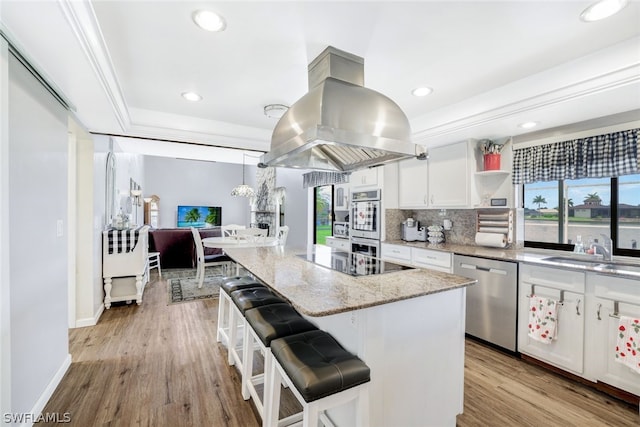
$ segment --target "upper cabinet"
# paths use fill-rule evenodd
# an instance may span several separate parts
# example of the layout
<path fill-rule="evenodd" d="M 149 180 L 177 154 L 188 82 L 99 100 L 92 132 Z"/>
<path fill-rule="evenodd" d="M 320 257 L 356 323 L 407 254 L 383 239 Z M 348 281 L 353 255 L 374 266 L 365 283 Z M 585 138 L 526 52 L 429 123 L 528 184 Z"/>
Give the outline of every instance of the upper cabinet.
<path fill-rule="evenodd" d="M 414 158 L 398 162 L 398 204 L 400 209 L 424 209 L 428 208 L 428 193 L 427 189 L 428 175 L 428 161 L 424 160 L 419 160 Z"/>
<path fill-rule="evenodd" d="M 333 202 L 335 211 L 344 211 L 349 210 L 349 194 L 350 190 L 349 188 L 349 184 L 335 184 L 334 187 L 334 198 Z"/>
<path fill-rule="evenodd" d="M 470 179 L 473 162 L 473 150 L 475 146 L 473 141 L 463 141 L 454 144 L 430 148 L 428 152 L 428 160 L 409 159 L 398 162 L 398 204 L 400 209 L 457 208 L 470 208 Z"/>
<path fill-rule="evenodd" d="M 379 180 L 378 173 L 381 167 L 373 167 L 371 168 L 363 169 L 352 172 L 350 176 L 350 184 L 352 189 L 356 188 L 371 187 L 375 187 L 379 185 Z"/>
<path fill-rule="evenodd" d="M 429 205 L 433 208 L 470 208 L 470 172 L 473 166 L 470 157 L 470 152 L 473 148 L 473 141 L 464 141 L 448 145 L 436 147 L 429 149 L 428 182 Z"/>

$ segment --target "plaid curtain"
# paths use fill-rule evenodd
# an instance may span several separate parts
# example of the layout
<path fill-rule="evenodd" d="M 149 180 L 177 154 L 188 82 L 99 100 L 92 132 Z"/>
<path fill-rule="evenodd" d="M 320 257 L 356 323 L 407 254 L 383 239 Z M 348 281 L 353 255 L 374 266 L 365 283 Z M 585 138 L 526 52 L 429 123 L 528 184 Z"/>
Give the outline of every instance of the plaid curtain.
<path fill-rule="evenodd" d="M 345 172 L 326 172 L 315 171 L 303 174 L 303 188 L 306 188 L 320 186 L 347 183 L 349 182 L 349 173 Z"/>
<path fill-rule="evenodd" d="M 638 143 L 638 134 L 640 129 L 632 129 L 623 131 L 580 139 L 518 149 L 514 149 L 513 164 L 513 183 L 518 184 L 565 179 L 577 179 L 591 177 L 614 177 L 638 173 L 640 169 L 640 161 Z"/>

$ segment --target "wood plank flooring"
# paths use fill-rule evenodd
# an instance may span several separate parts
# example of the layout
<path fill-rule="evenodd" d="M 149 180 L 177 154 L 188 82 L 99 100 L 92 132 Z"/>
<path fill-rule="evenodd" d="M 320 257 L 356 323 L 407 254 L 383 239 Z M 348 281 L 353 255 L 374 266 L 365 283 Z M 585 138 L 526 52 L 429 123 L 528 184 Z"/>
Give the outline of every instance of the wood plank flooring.
<path fill-rule="evenodd" d="M 217 300 L 202 300 L 167 306 L 167 282 L 160 280 L 147 285 L 142 306 L 114 306 L 105 312 L 96 326 L 70 330 L 70 347 L 73 363 L 44 410 L 49 413 L 70 413 L 72 426 L 152 426 L 156 427 L 193 426 L 259 426 L 252 404 L 241 399 L 239 373 L 226 363 L 226 351 L 216 341 Z M 575 382 L 468 339 L 466 348 L 465 395 L 465 411 L 458 419 L 458 426 L 640 426 L 639 410 Z"/>

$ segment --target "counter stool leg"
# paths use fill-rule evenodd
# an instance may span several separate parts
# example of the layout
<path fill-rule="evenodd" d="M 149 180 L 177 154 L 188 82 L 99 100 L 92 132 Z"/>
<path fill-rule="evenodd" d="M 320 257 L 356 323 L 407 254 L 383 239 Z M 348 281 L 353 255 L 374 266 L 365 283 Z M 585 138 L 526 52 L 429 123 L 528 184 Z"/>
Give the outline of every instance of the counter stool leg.
<path fill-rule="evenodd" d="M 221 288 L 219 292 L 218 306 L 218 310 L 217 333 L 216 338 L 217 342 L 221 342 L 224 329 L 229 327 L 225 322 L 227 321 L 226 315 L 227 307 L 229 302 L 226 297 L 226 294 Z"/>
<path fill-rule="evenodd" d="M 232 367 L 235 363 L 232 350 L 236 345 L 237 341 L 237 324 L 236 313 L 233 307 L 229 307 L 230 312 L 228 317 L 229 321 L 228 329 L 229 327 L 227 350 L 228 348 L 228 364 Z"/>
<path fill-rule="evenodd" d="M 241 389 L 243 398 L 245 400 L 249 400 L 251 396 L 248 388 L 247 381 L 250 381 L 253 374 L 253 355 L 254 357 L 253 341 L 249 325 L 245 324 L 244 330 L 243 351 L 242 374 L 242 385 Z M 259 407 L 257 412 L 262 412 Z M 256 406 L 260 403 L 259 402 L 255 402 Z"/>

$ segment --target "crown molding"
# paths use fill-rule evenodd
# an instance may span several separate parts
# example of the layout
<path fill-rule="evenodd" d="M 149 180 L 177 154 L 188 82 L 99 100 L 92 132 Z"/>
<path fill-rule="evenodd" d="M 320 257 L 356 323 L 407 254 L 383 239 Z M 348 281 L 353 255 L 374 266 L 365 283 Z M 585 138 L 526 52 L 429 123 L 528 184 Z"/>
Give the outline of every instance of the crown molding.
<path fill-rule="evenodd" d="M 118 123 L 122 131 L 126 131 L 131 123 L 129 112 L 121 87 L 117 78 L 109 52 L 103 37 L 91 1 L 57 0 L 74 34 L 96 75 L 109 102 Z"/>

